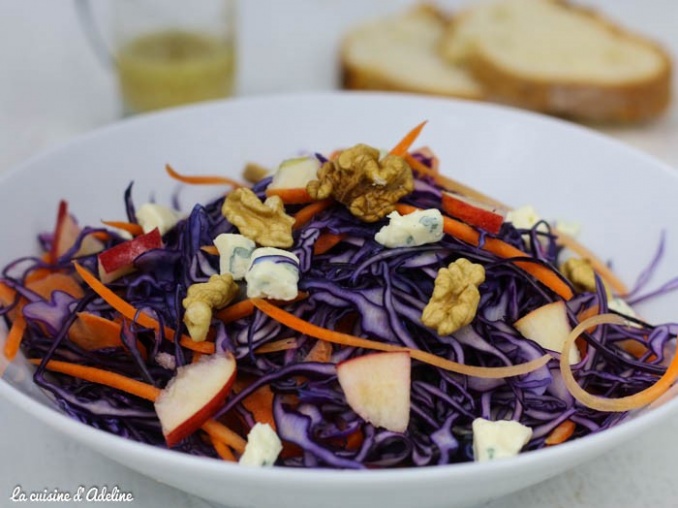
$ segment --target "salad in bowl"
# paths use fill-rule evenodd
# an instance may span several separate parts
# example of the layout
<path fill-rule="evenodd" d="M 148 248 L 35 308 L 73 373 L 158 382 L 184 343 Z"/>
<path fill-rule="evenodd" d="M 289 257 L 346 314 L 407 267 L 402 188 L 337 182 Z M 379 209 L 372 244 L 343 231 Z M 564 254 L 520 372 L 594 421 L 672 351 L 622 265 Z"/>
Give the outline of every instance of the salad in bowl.
<path fill-rule="evenodd" d="M 232 506 L 371 506 L 376 498 L 393 507 L 470 506 L 559 474 L 643 433 L 674 409 L 673 395 L 676 299 L 672 258 L 678 233 L 669 218 L 677 181 L 673 172 L 641 154 L 575 125 L 503 108 L 444 100 L 376 94 L 319 95 L 242 99 L 131 119 L 88 135 L 6 174 L 0 184 L 0 230 L 7 239 L 1 259 L 0 299 L 6 332 L 0 347 L 0 394 L 41 421 L 130 468 L 191 493 Z M 647 192 L 633 193 L 641 174 Z"/>

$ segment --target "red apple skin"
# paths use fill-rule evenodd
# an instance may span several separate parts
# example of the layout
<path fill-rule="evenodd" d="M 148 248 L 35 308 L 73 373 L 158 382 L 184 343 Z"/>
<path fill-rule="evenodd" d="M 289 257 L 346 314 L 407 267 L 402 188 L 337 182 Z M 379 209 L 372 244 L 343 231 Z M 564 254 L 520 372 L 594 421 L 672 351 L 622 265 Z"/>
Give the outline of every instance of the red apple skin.
<path fill-rule="evenodd" d="M 166 445 L 171 448 L 178 444 L 196 431 L 220 409 L 231 390 L 236 378 L 236 371 L 235 368 L 229 382 L 199 411 L 180 425 L 165 435 Z"/>
<path fill-rule="evenodd" d="M 226 398 L 231 391 L 238 371 L 235 357 L 230 353 L 225 353 L 229 363 L 228 367 L 231 371 L 227 380 L 203 406 L 199 410 L 188 416 L 172 429 L 167 429 L 163 428 L 163 433 L 168 447 L 172 448 L 178 444 L 196 431 L 222 407 Z M 191 364 L 187 366 L 188 368 L 199 365 L 200 361 L 196 364 Z M 156 401 L 156 405 L 161 402 L 162 394 Z M 177 411 L 181 411 L 181 407 L 177 407 Z"/>
<path fill-rule="evenodd" d="M 148 233 L 138 236 L 133 239 L 117 245 L 100 253 L 98 257 L 99 272 L 100 278 L 104 283 L 110 282 L 134 270 L 133 262 L 138 256 L 147 251 L 162 247 L 162 240 L 158 229 L 156 228 Z"/>
<path fill-rule="evenodd" d="M 488 208 L 483 208 L 482 203 L 475 204 L 468 198 L 444 192 L 442 198 L 442 209 L 449 215 L 486 231 L 492 234 L 498 234 L 504 221 L 504 216 Z"/>
<path fill-rule="evenodd" d="M 81 233 L 81 229 L 73 218 L 68 212 L 68 203 L 64 200 L 60 200 L 58 208 L 57 217 L 52 244 L 49 254 L 51 260 L 54 262 L 71 248 L 75 243 Z M 87 255 L 99 252 L 103 249 L 103 244 L 91 235 L 88 235 L 83 238 L 79 249 L 74 256 Z"/>

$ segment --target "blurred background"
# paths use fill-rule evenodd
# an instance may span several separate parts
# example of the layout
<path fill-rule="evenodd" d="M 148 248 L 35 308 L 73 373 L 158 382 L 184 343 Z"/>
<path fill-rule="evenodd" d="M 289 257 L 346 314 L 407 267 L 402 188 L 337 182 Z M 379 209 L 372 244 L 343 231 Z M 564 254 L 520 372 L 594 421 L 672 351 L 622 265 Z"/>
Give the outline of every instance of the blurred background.
<path fill-rule="evenodd" d="M 116 74 L 101 61 L 81 27 L 74 3 L 69 1 L 29 0 L 0 0 L 0 31 L 4 44 L 0 45 L 2 76 L 0 82 L 0 169 L 5 169 L 41 150 L 78 134 L 120 119 L 123 108 L 118 91 Z M 408 0 L 241 0 L 232 0 L 235 5 L 236 65 L 234 92 L 237 96 L 292 92 L 332 90 L 340 87 L 338 54 L 342 36 L 357 24 L 369 19 L 399 12 L 415 2 Z M 678 51 L 678 3 L 674 0 L 585 0 L 578 3 L 597 8 L 623 25 L 661 43 L 675 55 Z M 605 128 L 612 134 L 677 166 L 678 158 L 669 141 L 678 133 L 678 109 L 674 101 L 671 110 L 659 119 L 645 125 L 628 128 Z M 110 42 L 109 28 L 115 21 L 105 2 L 95 0 L 93 11 L 101 31 Z M 472 4 L 474 0 L 440 0 L 435 4 L 451 11 Z"/>
<path fill-rule="evenodd" d="M 91 130 L 121 120 L 125 112 L 116 75 L 92 46 L 73 2 L 48 0 L 0 0 L 0 132 L 0 171 L 4 171 L 35 154 Z M 351 28 L 368 19 L 401 11 L 415 2 L 407 0 L 234 0 L 233 16 L 235 67 L 232 95 L 238 97 L 295 92 L 336 90 L 341 87 L 338 55 L 342 36 Z M 5 430 L 0 437 L 0 506 L 5 506 L 14 486 L 21 483 L 27 491 L 48 488 L 74 489 L 78 484 L 116 486 L 135 493 L 135 506 L 211 506 L 206 503 L 141 477 L 73 443 L 64 442 L 61 436 L 0 400 L 0 426 Z M 589 506 L 662 507 L 675 506 L 678 493 L 673 470 L 678 449 L 673 429 L 678 422 L 676 418 L 638 442 L 540 486 L 491 504 L 491 508 L 562 506 L 573 508 Z M 621 24 L 661 43 L 673 56 L 678 54 L 678 0 L 588 0 L 578 3 L 597 8 Z M 666 114 L 642 125 L 595 127 L 678 168 L 678 101 L 674 100 Z M 91 13 L 105 35 L 115 15 L 99 0 Z M 438 0 L 437 5 L 449 10 L 473 4 L 473 0 Z M 187 9 L 194 3 L 182 2 Z M 674 96 L 678 90 L 674 79 Z"/>

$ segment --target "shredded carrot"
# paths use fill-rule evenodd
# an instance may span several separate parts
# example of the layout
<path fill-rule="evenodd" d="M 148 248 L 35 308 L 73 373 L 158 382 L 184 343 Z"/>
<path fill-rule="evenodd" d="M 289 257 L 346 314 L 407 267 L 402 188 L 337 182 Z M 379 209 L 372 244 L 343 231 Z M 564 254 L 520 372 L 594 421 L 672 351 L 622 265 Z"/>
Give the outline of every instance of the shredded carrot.
<path fill-rule="evenodd" d="M 122 347 L 122 342 L 120 338 L 122 328 L 120 323 L 106 319 L 100 316 L 86 312 L 80 312 L 77 319 L 69 331 L 69 339 L 81 347 L 86 350 L 95 350 L 110 347 Z"/>
<path fill-rule="evenodd" d="M 327 252 L 346 238 L 347 234 L 337 234 L 326 232 L 320 235 L 314 244 L 313 251 L 313 255 L 321 255 Z"/>
<path fill-rule="evenodd" d="M 50 360 L 46 366 L 48 370 L 61 373 L 95 383 L 111 387 L 150 401 L 154 402 L 162 391 L 154 386 L 116 373 L 93 367 L 84 366 L 62 361 Z M 246 441 L 239 435 L 215 420 L 211 419 L 205 422 L 201 428 L 213 438 L 221 441 L 240 453 L 244 452 Z M 36 365 L 41 363 L 41 359 L 31 359 L 30 362 Z"/>
<path fill-rule="evenodd" d="M 268 188 L 266 191 L 266 197 L 276 196 L 280 197 L 283 203 L 291 205 L 296 204 L 306 204 L 315 201 L 307 192 L 306 188 L 273 188 L 275 189 Z"/>
<path fill-rule="evenodd" d="M 549 435 L 545 438 L 545 444 L 549 446 L 561 444 L 569 439 L 573 435 L 576 428 L 576 424 L 571 420 L 565 420 L 553 429 Z"/>
<path fill-rule="evenodd" d="M 263 385 L 256 390 L 242 401 L 242 404 L 245 409 L 251 413 L 254 420 L 259 423 L 268 424 L 275 430 L 276 430 L 275 420 L 273 414 L 273 403 L 274 395 L 269 385 Z"/>
<path fill-rule="evenodd" d="M 245 451 L 246 442 L 243 438 L 232 430 L 221 423 L 213 419 L 211 419 L 204 423 L 201 428 L 210 435 L 211 438 L 219 440 L 233 449 L 239 454 L 241 454 Z"/>
<path fill-rule="evenodd" d="M 54 291 L 62 291 L 78 299 L 84 297 L 84 291 L 78 282 L 71 276 L 63 273 L 53 272 L 39 279 L 30 282 L 26 282 L 26 287 L 48 301 Z"/>
<path fill-rule="evenodd" d="M 423 121 L 407 133 L 389 153 L 392 155 L 400 156 L 404 156 L 409 150 L 412 145 L 416 140 L 420 134 L 425 125 L 426 125 L 427 121 Z"/>
<path fill-rule="evenodd" d="M 411 168 L 413 170 L 423 176 L 429 176 L 434 178 L 438 178 L 438 172 L 430 168 L 414 157 L 409 154 L 405 154 L 404 158 L 407 163 Z"/>
<path fill-rule="evenodd" d="M 299 346 L 296 338 L 290 337 L 265 344 L 254 351 L 257 354 L 263 354 L 283 351 L 291 349 L 295 349 Z"/>
<path fill-rule="evenodd" d="M 542 265 L 525 261 L 515 261 L 514 264 L 533 276 L 566 300 L 573 298 L 573 293 L 570 287 L 552 270 Z M 459 221 L 443 216 L 444 223 L 443 228 L 444 232 L 471 245 L 478 246 L 480 241 L 480 233 L 472 227 Z M 529 257 L 527 254 L 505 242 L 496 238 L 487 237 L 482 248 L 487 251 L 495 254 L 500 257 L 507 259 L 518 257 Z M 418 208 L 404 204 L 397 204 L 396 209 L 400 214 L 405 215 L 419 210 Z"/>
<path fill-rule="evenodd" d="M 53 360 L 47 362 L 46 368 L 51 371 L 57 372 L 95 383 L 111 387 L 150 401 L 155 401 L 160 393 L 160 389 L 147 383 L 135 380 L 126 376 L 98 368 L 80 365 L 68 362 Z M 32 359 L 29 361 L 37 366 L 41 363 L 41 359 Z"/>
<path fill-rule="evenodd" d="M 198 185 L 229 185 L 235 188 L 243 187 L 243 184 L 230 178 L 223 176 L 195 175 L 182 175 L 175 170 L 167 163 L 165 167 L 167 174 L 174 179 L 184 183 Z"/>
<path fill-rule="evenodd" d="M 245 299 L 219 310 L 214 316 L 225 324 L 247 317 L 253 314 L 255 308 L 251 299 Z M 289 301 L 271 301 L 277 305 L 282 305 L 296 302 L 308 298 L 308 293 L 300 291 L 294 299 Z"/>
<path fill-rule="evenodd" d="M 15 358 L 19 351 L 21 343 L 23 339 L 27 324 L 26 320 L 22 314 L 18 314 L 12 323 L 5 341 L 4 354 L 7 359 L 11 361 Z"/>
<path fill-rule="evenodd" d="M 317 362 L 326 363 L 331 360 L 332 350 L 332 343 L 321 340 L 318 340 L 313 346 L 307 354 L 304 359 L 304 361 L 309 362 Z"/>
<path fill-rule="evenodd" d="M 203 357 L 204 356 L 203 354 L 198 352 L 194 352 L 193 355 L 191 363 L 196 363 L 200 361 Z"/>
<path fill-rule="evenodd" d="M 329 207 L 335 202 L 332 198 L 326 199 L 314 202 L 306 206 L 300 210 L 294 215 L 295 221 L 293 225 L 293 229 L 297 229 L 301 227 L 311 220 L 316 215 Z"/>
<path fill-rule="evenodd" d="M 118 296 L 78 263 L 74 261 L 73 263 L 77 272 L 86 284 L 91 288 L 112 307 L 128 319 L 134 320 L 142 326 L 155 330 L 159 330 L 160 326 L 159 322 L 145 313 L 139 311 L 134 307 L 123 299 Z M 206 354 L 212 354 L 216 351 L 214 343 L 208 342 L 198 342 L 194 341 L 188 336 L 182 335 L 180 339 L 180 344 L 188 349 Z M 174 341 L 175 335 L 175 331 L 165 325 L 163 331 L 168 340 Z"/>
<path fill-rule="evenodd" d="M 214 317 L 220 320 L 226 324 L 248 316 L 252 314 L 254 310 L 254 306 L 250 299 L 245 299 L 222 309 L 217 312 Z"/>
<path fill-rule="evenodd" d="M 203 246 L 199 249 L 206 253 L 212 255 L 219 255 L 219 252 L 216 246 L 210 245 L 206 246 Z"/>
<path fill-rule="evenodd" d="M 594 270 L 602 279 L 606 283 L 613 289 L 615 293 L 621 296 L 628 294 L 628 289 L 624 283 L 614 274 L 610 268 L 589 250 L 574 239 L 568 235 L 561 232 L 556 229 L 557 236 L 556 243 L 567 248 L 581 257 L 588 260 Z"/>
<path fill-rule="evenodd" d="M 590 394 L 580 387 L 575 379 L 568 360 L 570 351 L 577 337 L 592 326 L 607 324 L 626 325 L 627 321 L 623 318 L 615 314 L 601 314 L 587 319 L 574 328 L 564 343 L 560 361 L 560 369 L 566 386 L 575 399 L 586 406 L 599 411 L 610 412 L 621 412 L 628 411 L 648 405 L 657 399 L 667 391 L 678 377 L 678 354 L 674 355 L 673 359 L 665 372 L 652 386 L 633 395 L 614 399 Z"/>
<path fill-rule="evenodd" d="M 268 316 L 286 326 L 299 332 L 325 341 L 352 347 L 383 351 L 406 351 L 410 353 L 411 357 L 425 363 L 447 370 L 474 377 L 489 378 L 502 378 L 526 374 L 543 366 L 552 358 L 547 354 L 535 360 L 519 365 L 503 367 L 482 367 L 466 365 L 442 358 L 436 355 L 419 350 L 375 341 L 361 338 L 320 327 L 315 325 L 277 307 L 262 299 L 252 299 L 254 305 Z"/>
<path fill-rule="evenodd" d="M 221 459 L 228 462 L 237 462 L 235 456 L 229 446 L 224 443 L 216 437 L 210 436 L 210 439 L 215 450 Z"/>
<path fill-rule="evenodd" d="M 133 236 L 138 236 L 143 234 L 143 228 L 138 224 L 128 222 L 120 221 L 110 221 L 102 220 L 101 222 L 105 225 L 122 230 L 127 232 Z"/>

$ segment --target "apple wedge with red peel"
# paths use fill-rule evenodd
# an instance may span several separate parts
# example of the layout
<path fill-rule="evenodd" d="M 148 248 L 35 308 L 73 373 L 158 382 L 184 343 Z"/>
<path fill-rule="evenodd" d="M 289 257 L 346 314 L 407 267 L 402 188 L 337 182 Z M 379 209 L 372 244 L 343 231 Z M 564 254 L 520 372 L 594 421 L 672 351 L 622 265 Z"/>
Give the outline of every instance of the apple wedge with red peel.
<path fill-rule="evenodd" d="M 542 306 L 530 312 L 514 323 L 514 327 L 525 337 L 537 343 L 545 349 L 548 350 L 562 353 L 563 347 L 572 329 L 570 325 L 565 304 L 563 301 L 557 301 Z M 570 348 L 569 363 L 574 364 L 578 363 L 581 359 L 580 354 L 577 348 Z"/>
<path fill-rule="evenodd" d="M 337 365 L 337 375 L 339 383 L 345 395 L 348 404 L 360 417 L 376 426 L 395 432 L 404 432 L 408 426 L 410 414 L 410 384 L 411 360 L 408 352 L 385 352 L 371 354 L 346 360 Z"/>
<path fill-rule="evenodd" d="M 155 402 L 155 408 L 168 447 L 175 446 L 198 429 L 217 412 L 224 402 L 231 389 L 236 377 L 236 360 L 230 352 L 213 354 L 202 359 L 196 363 L 189 364 L 178 368 L 175 376 L 160 393 Z"/>
<path fill-rule="evenodd" d="M 313 156 L 309 156 L 285 160 L 280 165 L 273 177 L 271 182 L 266 191 L 268 197 L 276 195 L 281 197 L 284 203 L 289 204 L 302 204 L 311 202 L 313 200 L 306 190 L 307 184 L 311 181 L 317 179 L 317 173 L 321 166 L 320 160 Z"/>
<path fill-rule="evenodd" d="M 65 200 L 61 200 L 58 207 L 57 218 L 54 231 L 53 239 L 49 255 L 51 260 L 55 261 L 73 247 L 81 232 L 81 229 L 68 211 L 68 204 Z M 102 251 L 104 247 L 102 243 L 91 235 L 88 235 L 81 240 L 80 248 L 73 256 L 79 256 L 92 254 Z"/>
<path fill-rule="evenodd" d="M 140 235 L 128 241 L 121 243 L 98 254 L 98 268 L 100 280 L 104 283 L 108 283 L 124 275 L 134 271 L 134 260 L 141 254 L 150 250 L 162 247 L 162 240 L 159 230 L 156 228 L 148 233 Z"/>
<path fill-rule="evenodd" d="M 492 234 L 498 234 L 504 221 L 505 211 L 493 207 L 469 197 L 454 193 L 448 192 L 443 192 L 442 199 L 442 209 L 450 216 L 458 219 L 468 224 L 484 230 Z"/>

